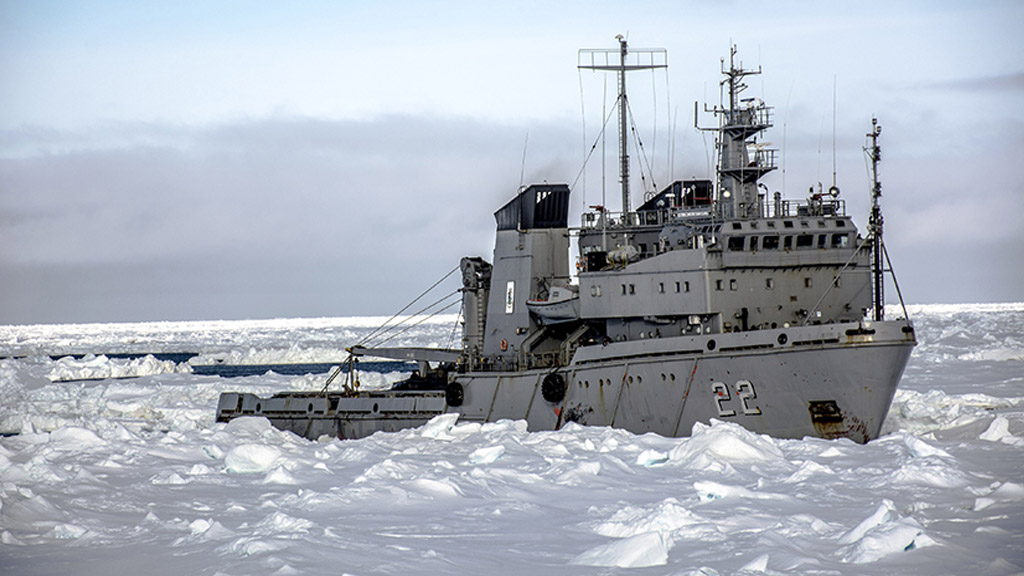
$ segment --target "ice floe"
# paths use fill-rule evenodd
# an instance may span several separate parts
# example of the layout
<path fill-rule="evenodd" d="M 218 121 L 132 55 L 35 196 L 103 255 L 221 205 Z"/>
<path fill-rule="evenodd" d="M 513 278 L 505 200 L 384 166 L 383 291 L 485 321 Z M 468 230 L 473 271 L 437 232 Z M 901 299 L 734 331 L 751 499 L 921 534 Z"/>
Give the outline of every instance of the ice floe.
<path fill-rule="evenodd" d="M 724 421 L 697 425 L 685 439 L 574 425 L 555 432 L 530 432 L 523 422 L 474 423 L 443 415 L 418 428 L 351 441 L 309 441 L 273 428 L 260 417 L 215 424 L 214 408 L 221 390 L 242 390 L 262 394 L 318 387 L 323 377 L 267 375 L 229 379 L 190 373 L 190 364 L 113 358 L 100 353 L 196 351 L 193 362 L 336 361 L 340 344 L 367 335 L 381 318 L 0 328 L 5 360 L 0 360 L 0 467 L 0 565 L 5 573 L 108 574 L 112 566 L 138 566 L 143 573 L 276 574 L 664 574 L 705 576 L 733 574 L 1009 574 L 1024 571 L 1024 482 L 1024 361 L 1014 351 L 1023 349 L 1024 305 L 911 307 L 920 340 L 884 428 L 886 435 L 866 445 L 817 439 L 782 440 L 759 435 Z M 409 332 L 407 343 L 434 346 L 447 340 L 452 325 L 436 323 Z M 385 388 L 404 374 L 365 374 L 364 386 Z M 48 356 L 90 352 L 96 356 L 52 359 Z"/>

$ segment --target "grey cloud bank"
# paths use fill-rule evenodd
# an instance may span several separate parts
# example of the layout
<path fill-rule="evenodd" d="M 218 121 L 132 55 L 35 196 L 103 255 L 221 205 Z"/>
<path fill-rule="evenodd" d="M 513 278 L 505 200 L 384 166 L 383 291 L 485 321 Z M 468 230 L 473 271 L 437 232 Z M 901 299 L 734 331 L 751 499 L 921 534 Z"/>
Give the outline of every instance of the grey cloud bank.
<path fill-rule="evenodd" d="M 592 17 L 582 26 L 578 6 L 488 8 L 443 2 L 427 8 L 399 5 L 343 9 L 331 3 L 288 9 L 258 3 L 243 15 L 200 4 L 115 6 L 0 4 L 0 253 L 0 324 L 386 314 L 395 311 L 467 255 L 491 256 L 494 212 L 517 188 L 527 133 L 525 181 L 575 182 L 586 146 L 598 135 L 603 88 L 601 75 L 576 75 L 576 48 L 612 46 L 614 33 L 629 32 L 633 46 L 665 46 L 669 52 L 669 75 L 640 77 L 630 85 L 631 101 L 660 186 L 673 177 L 707 176 L 712 139 L 693 131 L 693 101 L 717 103 L 718 60 L 735 40 L 746 63 L 761 63 L 765 74 L 752 80 L 751 93 L 775 106 L 775 126 L 767 136 L 780 151 L 782 168 L 765 179 L 770 188 L 799 199 L 813 183 L 831 181 L 832 85 L 837 85 L 836 165 L 847 208 L 862 227 L 867 217 L 867 178 L 861 146 L 873 114 L 883 124 L 883 178 L 887 241 L 905 295 L 912 302 L 1024 301 L 1024 173 L 1017 169 L 1024 152 L 1024 73 L 1016 56 L 1024 47 L 1015 26 L 1024 16 L 1024 6 L 1014 2 L 870 4 L 847 10 L 789 1 L 771 8 L 740 2 L 711 9 L 699 3 L 647 3 L 627 9 L 586 5 Z M 600 200 L 600 161 L 596 156 L 573 191 L 573 215 Z M 614 145 L 608 143 L 608 197 L 615 198 Z"/>
<path fill-rule="evenodd" d="M 305 118 L 283 118 L 210 128 L 173 130 L 143 126 L 129 140 L 149 143 L 122 147 L 84 147 L 0 161 L 0 210 L 6 243 L 0 259 L 0 322 L 14 323 L 118 320 L 263 317 L 388 313 L 456 264 L 462 254 L 489 255 L 493 210 L 516 190 L 520 165 L 522 134 L 518 129 L 465 121 L 435 121 L 401 116 L 372 121 L 322 121 Z M 545 143 L 573 140 L 553 128 L 533 132 L 534 147 L 549 168 L 571 153 Z M 560 174 L 572 170 L 567 160 Z"/>
<path fill-rule="evenodd" d="M 84 146 L 0 161 L 0 206 L 6 244 L 0 262 L 1 322 L 14 323 L 385 314 L 396 310 L 456 264 L 461 255 L 490 256 L 494 211 L 518 186 L 523 129 L 474 121 L 392 117 L 373 121 L 327 121 L 304 118 L 280 118 L 199 129 L 139 126 L 125 147 Z M 1022 197 L 1010 178 L 987 193 L 984 203 L 964 194 L 981 192 L 953 157 L 938 155 L 919 158 L 898 149 L 887 156 L 886 202 L 890 247 L 906 296 L 913 302 L 1024 300 L 1020 228 L 987 224 L 1021 210 Z M 579 169 L 579 135 L 554 124 L 534 127 L 529 138 L 526 180 L 571 181 Z M 788 145 L 791 164 L 817 165 L 816 137 L 795 134 Z M 790 195 L 796 195 L 818 176 L 788 169 Z M 866 214 L 864 187 L 844 187 L 852 211 Z M 990 158 L 992 170 L 1013 164 L 1010 156 Z M 844 151 L 844 164 L 856 165 L 859 148 Z M 694 138 L 684 154 L 704 157 Z M 600 201 L 591 181 L 588 203 Z M 577 197 L 572 204 L 579 213 L 584 199 Z"/>

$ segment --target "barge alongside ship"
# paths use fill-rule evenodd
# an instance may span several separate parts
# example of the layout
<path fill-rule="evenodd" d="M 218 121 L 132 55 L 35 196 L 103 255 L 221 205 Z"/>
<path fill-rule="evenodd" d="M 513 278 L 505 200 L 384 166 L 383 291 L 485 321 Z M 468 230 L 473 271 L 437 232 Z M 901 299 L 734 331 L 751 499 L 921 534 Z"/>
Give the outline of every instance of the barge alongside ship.
<path fill-rule="evenodd" d="M 776 437 L 845 437 L 861 443 L 877 437 L 915 342 L 911 321 L 884 319 L 884 248 L 876 169 L 873 176 L 871 221 L 863 236 L 847 213 L 836 186 L 798 202 L 767 196 L 759 180 L 775 168 L 775 152 L 757 140 L 772 124 L 771 108 L 757 100 L 741 98 L 744 77 L 760 73 L 735 64 L 735 47 L 722 71 L 725 101 L 710 110 L 717 118 L 717 179 L 676 181 L 632 210 L 630 204 L 625 73 L 667 66 L 664 50 L 630 50 L 622 38 L 616 50 L 581 50 L 579 68 L 616 72 L 619 83 L 621 213 L 598 210 L 583 214 L 580 228 L 568 226 L 570 187 L 564 184 L 536 184 L 523 188 L 495 214 L 497 228 L 493 262 L 472 256 L 461 260 L 463 336 L 460 349 L 351 347 L 352 358 L 369 357 L 418 361 L 420 370 L 413 378 L 385 391 L 358 390 L 351 370 L 341 389 L 283 393 L 263 398 L 247 393 L 223 393 L 218 406 L 217 421 L 262 415 L 275 426 L 312 439 L 325 435 L 349 439 L 421 425 L 437 415 L 456 412 L 463 421 L 525 420 L 531 430 L 553 430 L 571 422 L 673 436 L 688 435 L 694 424 L 718 418 Z M 866 151 L 875 169 L 879 160 L 878 125 L 873 123 Z M 578 238 L 578 256 L 570 261 L 570 237 Z"/>

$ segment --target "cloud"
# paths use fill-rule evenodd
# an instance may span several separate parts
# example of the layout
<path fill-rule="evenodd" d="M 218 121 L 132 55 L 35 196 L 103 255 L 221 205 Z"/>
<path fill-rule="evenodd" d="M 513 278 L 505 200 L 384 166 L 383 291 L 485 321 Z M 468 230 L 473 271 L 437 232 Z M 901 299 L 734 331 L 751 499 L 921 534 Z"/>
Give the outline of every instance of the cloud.
<path fill-rule="evenodd" d="M 394 116 L 369 121 L 327 120 L 285 116 L 205 127 L 122 125 L 64 138 L 48 130 L 26 129 L 5 143 L 17 151 L 0 160 L 0 222 L 5 240 L 0 261 L 4 302 L 0 322 L 179 316 L 213 318 L 245 316 L 390 313 L 468 254 L 490 257 L 493 239 L 493 211 L 515 194 L 521 170 L 523 129 L 467 119 L 434 119 Z M 575 141 L 555 126 L 539 126 L 530 133 L 531 152 L 545 161 L 527 164 L 526 179 L 565 182 L 575 176 L 577 151 L 560 149 L 560 143 Z M 77 298 L 83 303 L 72 311 L 54 303 Z"/>
<path fill-rule="evenodd" d="M 468 255 L 491 257 L 494 211 L 512 196 L 519 183 L 526 127 L 466 118 L 395 116 L 366 120 L 337 120 L 284 116 L 199 126 L 145 123 L 114 123 L 80 133 L 41 128 L 7 130 L 0 153 L 0 295 L 0 322 L 20 322 L 384 314 L 394 311 Z M 971 146 L 956 147 L 953 135 L 936 131 L 926 147 L 901 120 L 885 124 L 883 176 L 888 246 L 902 273 L 903 290 L 913 302 L 1024 298 L 1006 271 L 1024 246 L 1024 232 L 1007 221 L 1024 208 L 1022 178 L 1007 169 L 1022 144 L 1010 126 L 987 131 L 990 138 L 1005 143 L 990 154 Z M 559 123 L 533 124 L 529 130 L 525 181 L 573 182 L 581 163 L 580 135 Z M 799 199 L 808 184 L 831 177 L 830 127 L 825 136 L 804 128 L 788 130 L 788 197 Z M 838 142 L 840 183 L 850 212 L 864 227 L 867 199 L 860 126 L 843 126 Z M 703 140 L 686 127 L 677 135 L 677 177 L 705 176 Z M 572 211 L 599 202 L 599 159 L 588 170 L 588 199 L 584 200 L 582 181 L 574 192 Z M 939 281 L 933 268 L 939 253 L 952 268 L 971 271 L 961 282 Z M 667 162 L 662 158 L 655 172 L 661 186 L 667 181 Z M 765 179 L 772 190 L 781 188 L 781 169 Z M 617 185 L 609 176 L 609 204 L 617 205 Z M 614 170 L 614 145 L 609 145 L 609 170 Z M 779 125 L 769 137 L 780 148 Z M 791 119 L 808 115 L 795 109 Z"/>
<path fill-rule="evenodd" d="M 931 89 L 952 90 L 968 92 L 1024 92 L 1024 72 L 1016 72 L 1007 74 L 980 76 L 936 82 L 925 83 L 921 85 L 922 89 Z"/>

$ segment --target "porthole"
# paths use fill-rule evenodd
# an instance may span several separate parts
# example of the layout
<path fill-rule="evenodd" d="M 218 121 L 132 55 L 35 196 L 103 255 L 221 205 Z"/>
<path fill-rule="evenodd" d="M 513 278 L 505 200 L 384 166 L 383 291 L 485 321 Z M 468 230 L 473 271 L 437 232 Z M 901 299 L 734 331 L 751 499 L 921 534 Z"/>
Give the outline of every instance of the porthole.
<path fill-rule="evenodd" d="M 716 347 L 716 341 L 713 339 L 708 340 L 708 341 L 706 346 L 709 351 L 713 351 Z"/>

